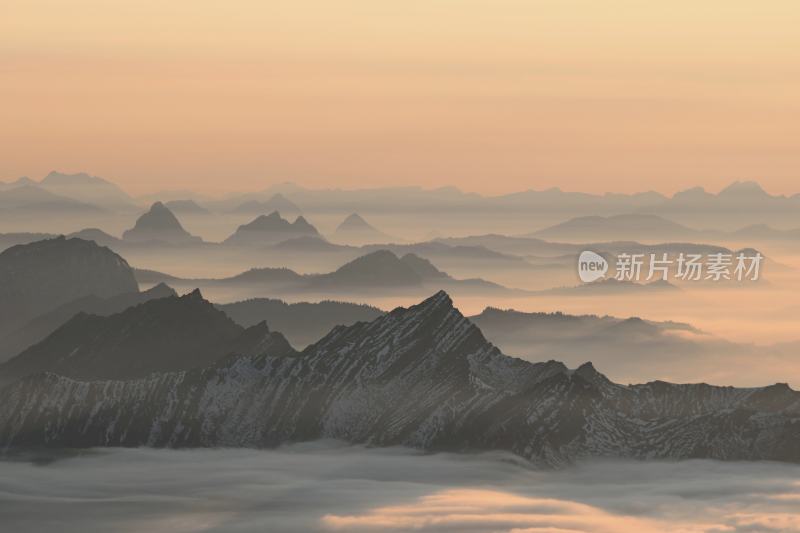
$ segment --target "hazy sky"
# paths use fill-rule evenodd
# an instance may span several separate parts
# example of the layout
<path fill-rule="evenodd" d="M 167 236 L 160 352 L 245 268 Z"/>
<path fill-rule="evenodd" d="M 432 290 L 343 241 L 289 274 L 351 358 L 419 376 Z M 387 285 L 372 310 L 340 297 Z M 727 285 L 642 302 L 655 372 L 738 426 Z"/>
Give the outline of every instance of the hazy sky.
<path fill-rule="evenodd" d="M 654 189 L 667 192 L 699 184 L 715 191 L 734 179 L 757 179 L 771 192 L 796 193 L 800 152 L 800 4 L 795 0 L 676 0 L 657 2 L 637 0 L 407 0 L 399 3 L 380 0 L 226 0 L 4 0 L 0 12 L 0 180 L 26 175 L 38 178 L 50 170 L 84 171 L 111 178 L 134 194 L 162 188 L 190 188 L 212 192 L 259 187 L 288 179 L 310 186 L 356 186 L 406 183 L 430 186 L 454 184 L 465 189 L 491 193 L 552 186 L 589 191 Z"/>

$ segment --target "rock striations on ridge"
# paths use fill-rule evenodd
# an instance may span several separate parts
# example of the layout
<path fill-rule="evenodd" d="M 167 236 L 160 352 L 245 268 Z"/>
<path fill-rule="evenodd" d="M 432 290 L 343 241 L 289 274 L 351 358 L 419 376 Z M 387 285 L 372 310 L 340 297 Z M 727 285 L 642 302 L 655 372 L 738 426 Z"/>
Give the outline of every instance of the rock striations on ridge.
<path fill-rule="evenodd" d="M 0 446 L 234 446 L 261 447 L 321 438 L 332 438 L 375 446 L 405 445 L 427 450 L 471 451 L 505 449 L 543 465 L 559 465 L 584 457 L 757 459 L 800 461 L 800 395 L 784 385 L 747 389 L 656 382 L 632 386 L 615 385 L 587 363 L 574 371 L 555 361 L 534 364 L 506 356 L 484 338 L 480 330 L 454 308 L 448 295 L 441 291 L 418 305 L 394 310 L 374 320 L 337 328 L 301 352 L 266 346 L 259 353 L 226 358 L 207 368 L 150 375 L 144 378 L 122 381 L 79 381 L 51 373 L 31 375 L 0 391 Z"/>

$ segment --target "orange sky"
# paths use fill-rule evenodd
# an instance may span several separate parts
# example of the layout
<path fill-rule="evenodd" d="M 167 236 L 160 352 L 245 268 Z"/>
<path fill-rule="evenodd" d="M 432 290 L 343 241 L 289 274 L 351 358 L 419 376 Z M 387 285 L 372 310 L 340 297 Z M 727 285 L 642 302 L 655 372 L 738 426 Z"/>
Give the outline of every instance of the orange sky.
<path fill-rule="evenodd" d="M 258 188 L 289 179 L 310 186 L 358 186 L 406 183 L 432 186 L 455 184 L 464 189 L 490 193 L 555 186 L 570 190 L 604 191 L 675 190 L 699 184 L 715 191 L 734 179 L 757 179 L 772 193 L 800 193 L 800 4 L 795 0 L 673 0 L 669 2 L 573 0 L 338 0 L 136 0 L 4 0 L 0 12 L 0 180 L 25 175 L 38 178 L 53 169 L 88 172 L 111 178 L 134 194 L 165 188 L 189 188 L 209 192 Z"/>

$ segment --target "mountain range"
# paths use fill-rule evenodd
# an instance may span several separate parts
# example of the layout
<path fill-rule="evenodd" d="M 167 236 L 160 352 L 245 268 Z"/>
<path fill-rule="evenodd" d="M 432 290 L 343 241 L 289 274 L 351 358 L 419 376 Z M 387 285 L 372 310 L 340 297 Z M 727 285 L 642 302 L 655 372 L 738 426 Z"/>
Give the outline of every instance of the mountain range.
<path fill-rule="evenodd" d="M 136 202 L 116 185 L 110 181 L 84 173 L 68 174 L 52 171 L 39 182 L 24 177 L 9 183 L 0 183 L 0 208 L 36 210 L 48 209 L 57 212 L 90 212 L 112 211 L 129 212 L 137 209 Z"/>
<path fill-rule="evenodd" d="M 264 322 L 246 329 L 238 325 L 202 297 L 198 290 L 182 296 L 174 295 L 146 301 L 115 314 L 103 316 L 79 312 L 40 342 L 26 349 L 0 366 L 0 379 L 6 382 L 45 371 L 79 379 L 128 379 L 144 377 L 157 372 L 176 371 L 208 366 L 221 358 L 231 354 L 254 354 L 266 349 L 290 349 L 287 341 L 280 335 L 271 333 Z"/>
<path fill-rule="evenodd" d="M 736 242 L 747 241 L 756 242 L 776 240 L 790 241 L 800 239 L 800 228 L 792 230 L 779 230 L 764 224 L 756 224 L 726 231 L 693 229 L 657 215 L 637 214 L 623 214 L 611 216 L 587 216 L 577 217 L 532 233 L 522 237 L 533 237 L 550 241 L 579 242 L 595 241 L 599 242 L 620 241 L 637 241 L 650 243 L 667 241 L 690 242 L 710 241 L 715 242 Z"/>
<path fill-rule="evenodd" d="M 345 218 L 337 227 L 331 238 L 337 242 L 357 245 L 396 242 L 399 240 L 390 236 L 378 230 L 357 213 L 352 213 Z"/>
<path fill-rule="evenodd" d="M 4 190 L 0 189 L 0 212 L 5 212 L 9 215 L 28 215 L 45 213 L 52 214 L 85 214 L 96 215 L 101 213 L 102 209 L 96 206 L 57 194 L 32 185 L 25 185 Z"/>
<path fill-rule="evenodd" d="M 557 466 L 588 457 L 653 459 L 692 459 L 799 461 L 800 395 L 784 384 L 744 389 L 658 382 L 627 386 L 612 383 L 588 362 L 573 370 L 556 361 L 532 363 L 506 356 L 485 339 L 479 328 L 454 308 L 447 294 L 441 291 L 414 307 L 398 308 L 372 321 L 337 328 L 299 353 L 276 341 L 264 347 L 259 353 L 225 357 L 205 368 L 159 373 L 136 379 L 85 381 L 48 372 L 29 375 L 0 390 L 0 446 L 88 447 L 93 446 L 260 447 L 325 438 L 379 446 L 403 445 L 431 451 L 507 450 L 541 465 Z"/>
<path fill-rule="evenodd" d="M 797 219 L 791 217 L 800 206 L 800 194 L 789 196 L 768 194 L 758 183 L 751 181 L 735 181 L 717 193 L 712 193 L 696 187 L 677 192 L 670 196 L 651 191 L 631 194 L 609 193 L 601 195 L 563 191 L 557 188 L 523 191 L 497 196 L 485 196 L 461 191 L 454 187 L 427 189 L 416 187 L 397 187 L 366 189 L 310 189 L 289 183 L 274 185 L 264 190 L 236 195 L 222 200 L 203 200 L 198 204 L 203 208 L 223 213 L 242 207 L 246 213 L 266 213 L 275 210 L 299 215 L 299 204 L 308 212 L 328 212 L 351 213 L 359 209 L 361 215 L 395 213 L 459 213 L 482 212 L 490 213 L 533 212 L 551 219 L 556 216 L 643 214 L 672 217 L 684 224 L 689 219 L 694 226 L 696 222 L 708 220 L 715 229 L 730 228 L 730 222 L 738 222 L 740 226 L 769 223 L 781 227 Z M 102 210 L 129 212 L 136 209 L 136 201 L 110 181 L 83 173 L 73 174 L 52 172 L 39 182 L 26 178 L 0 184 L 0 208 L 10 203 L 2 201 L 3 193 L 22 187 L 31 187 Z M 165 191 L 162 197 L 173 200 L 175 195 Z"/>
<path fill-rule="evenodd" d="M 439 270 L 428 260 L 411 253 L 399 257 L 389 250 L 379 249 L 348 262 L 334 271 L 322 274 L 301 274 L 286 268 L 255 268 L 231 277 L 213 279 L 181 278 L 150 270 L 136 270 L 137 281 L 144 284 L 166 283 L 174 287 L 183 288 L 189 287 L 238 286 L 246 285 L 254 291 L 266 291 L 279 294 L 296 293 L 329 293 L 378 292 L 385 293 L 428 290 L 432 286 L 445 287 L 462 291 L 511 295 L 522 292 L 480 279 L 456 279 Z"/>

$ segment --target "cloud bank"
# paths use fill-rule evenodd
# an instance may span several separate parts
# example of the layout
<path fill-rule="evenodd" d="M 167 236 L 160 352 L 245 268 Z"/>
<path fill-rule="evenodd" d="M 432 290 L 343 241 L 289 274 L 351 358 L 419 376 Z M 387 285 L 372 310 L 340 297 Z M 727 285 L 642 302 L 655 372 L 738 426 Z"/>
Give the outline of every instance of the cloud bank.
<path fill-rule="evenodd" d="M 800 531 L 800 518 L 796 511 L 800 498 L 800 467 L 770 463 L 724 463 L 709 461 L 666 462 L 592 461 L 559 471 L 536 471 L 514 456 L 497 452 L 477 455 L 424 454 L 404 449 L 373 450 L 327 442 L 290 446 L 275 450 L 174 450 L 128 449 L 93 451 L 46 461 L 28 456 L 0 462 L 0 525 L 9 531 L 122 532 L 221 532 L 382 531 L 539 533 L 544 532 L 703 532 Z"/>

